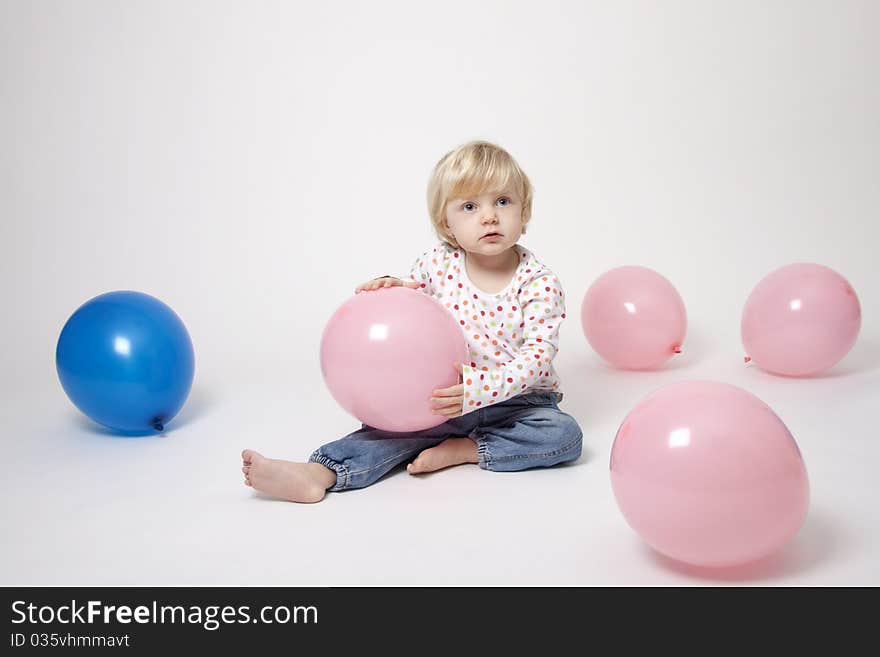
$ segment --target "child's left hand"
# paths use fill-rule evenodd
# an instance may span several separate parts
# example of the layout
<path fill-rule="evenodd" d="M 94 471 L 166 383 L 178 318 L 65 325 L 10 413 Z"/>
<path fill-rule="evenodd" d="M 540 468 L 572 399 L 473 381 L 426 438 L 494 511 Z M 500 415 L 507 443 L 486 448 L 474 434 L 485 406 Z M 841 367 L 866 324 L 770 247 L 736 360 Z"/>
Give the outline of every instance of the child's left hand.
<path fill-rule="evenodd" d="M 451 418 L 462 416 L 464 395 L 464 387 L 462 381 L 462 373 L 463 367 L 461 363 L 455 362 L 454 367 L 459 373 L 459 383 L 449 388 L 439 389 L 435 390 L 430 400 L 434 406 L 433 411 L 435 414 L 447 416 Z"/>

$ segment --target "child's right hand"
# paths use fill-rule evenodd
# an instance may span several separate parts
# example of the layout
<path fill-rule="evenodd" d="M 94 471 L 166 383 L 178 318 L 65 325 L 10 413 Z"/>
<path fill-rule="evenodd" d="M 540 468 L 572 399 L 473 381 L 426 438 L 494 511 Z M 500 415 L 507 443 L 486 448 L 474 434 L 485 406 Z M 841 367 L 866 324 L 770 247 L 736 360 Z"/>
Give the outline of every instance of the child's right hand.
<path fill-rule="evenodd" d="M 419 289 L 420 283 L 413 281 L 404 281 L 400 279 L 392 277 L 381 277 L 359 285 L 355 290 L 355 294 L 364 291 L 371 291 L 383 288 L 398 286 L 402 286 L 414 289 Z"/>

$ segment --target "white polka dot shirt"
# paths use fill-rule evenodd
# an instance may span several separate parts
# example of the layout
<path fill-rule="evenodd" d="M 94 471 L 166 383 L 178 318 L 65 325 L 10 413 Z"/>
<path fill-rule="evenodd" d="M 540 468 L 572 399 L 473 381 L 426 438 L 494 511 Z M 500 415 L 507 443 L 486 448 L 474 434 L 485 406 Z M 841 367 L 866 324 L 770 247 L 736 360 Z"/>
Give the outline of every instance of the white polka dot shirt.
<path fill-rule="evenodd" d="M 422 290 L 442 303 L 458 321 L 467 340 L 470 362 L 463 364 L 464 414 L 527 392 L 540 391 L 560 392 L 560 382 L 551 362 L 559 350 L 559 326 L 566 316 L 563 290 L 558 278 L 529 251 L 520 245 L 514 247 L 520 255 L 519 264 L 508 286 L 498 293 L 488 293 L 480 289 L 469 280 L 464 262 L 465 252 L 442 242 L 416 259 L 409 273 L 398 278 L 420 282 Z"/>

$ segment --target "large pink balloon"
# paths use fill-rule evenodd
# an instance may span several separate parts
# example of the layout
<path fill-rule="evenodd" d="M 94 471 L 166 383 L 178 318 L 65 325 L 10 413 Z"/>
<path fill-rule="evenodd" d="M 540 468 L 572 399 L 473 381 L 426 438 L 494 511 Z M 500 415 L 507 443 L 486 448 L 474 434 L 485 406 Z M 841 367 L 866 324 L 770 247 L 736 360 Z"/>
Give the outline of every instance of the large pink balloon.
<path fill-rule="evenodd" d="M 596 279 L 585 294 L 581 309 L 582 326 L 586 337 L 593 349 L 610 364 L 623 369 L 643 370 L 657 368 L 681 349 L 687 323 L 684 303 L 673 285 L 660 274 L 648 268 L 637 266 L 623 266 L 606 272 Z"/>
<path fill-rule="evenodd" d="M 741 565 L 768 556 L 791 539 L 804 522 L 809 502 L 808 478 L 801 454 L 790 432 L 773 410 L 752 394 L 736 386 L 710 381 L 687 381 L 662 387 L 637 405 L 623 421 L 614 440 L 610 463 L 612 487 L 619 507 L 630 526 L 655 550 L 677 560 L 699 566 L 722 567 Z"/>
<path fill-rule="evenodd" d="M 786 376 L 807 376 L 817 374 L 831 367 L 846 355 L 855 343 L 861 326 L 861 309 L 857 295 L 848 281 L 832 269 L 819 264 L 797 263 L 785 266 L 768 274 L 754 288 L 747 300 L 742 313 L 741 328 L 742 341 L 749 358 L 765 371 Z"/>
<path fill-rule="evenodd" d="M 454 362 L 467 363 L 467 345 L 459 324 L 441 304 L 424 293 L 398 286 L 357 294 L 342 304 L 326 324 L 321 341 L 321 366 L 325 382 L 338 403 L 361 422 L 373 427 L 393 432 L 416 431 L 439 425 L 448 418 L 433 413 L 430 398 L 435 389 L 453 386 L 459 381 Z"/>

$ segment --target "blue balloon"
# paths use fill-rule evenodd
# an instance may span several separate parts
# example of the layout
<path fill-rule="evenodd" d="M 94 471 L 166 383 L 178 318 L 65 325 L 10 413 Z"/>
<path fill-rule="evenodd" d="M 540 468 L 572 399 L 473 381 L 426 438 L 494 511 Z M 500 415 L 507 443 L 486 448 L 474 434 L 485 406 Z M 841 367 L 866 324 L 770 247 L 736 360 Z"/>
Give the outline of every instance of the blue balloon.
<path fill-rule="evenodd" d="M 56 350 L 56 367 L 62 387 L 75 406 L 93 420 L 112 429 L 125 432 L 161 431 L 182 407 L 190 391 L 194 374 L 194 352 L 190 337 L 183 323 L 170 307 L 154 297 L 134 291 L 115 291 L 100 295 L 86 302 L 73 313 L 61 331 Z"/>

